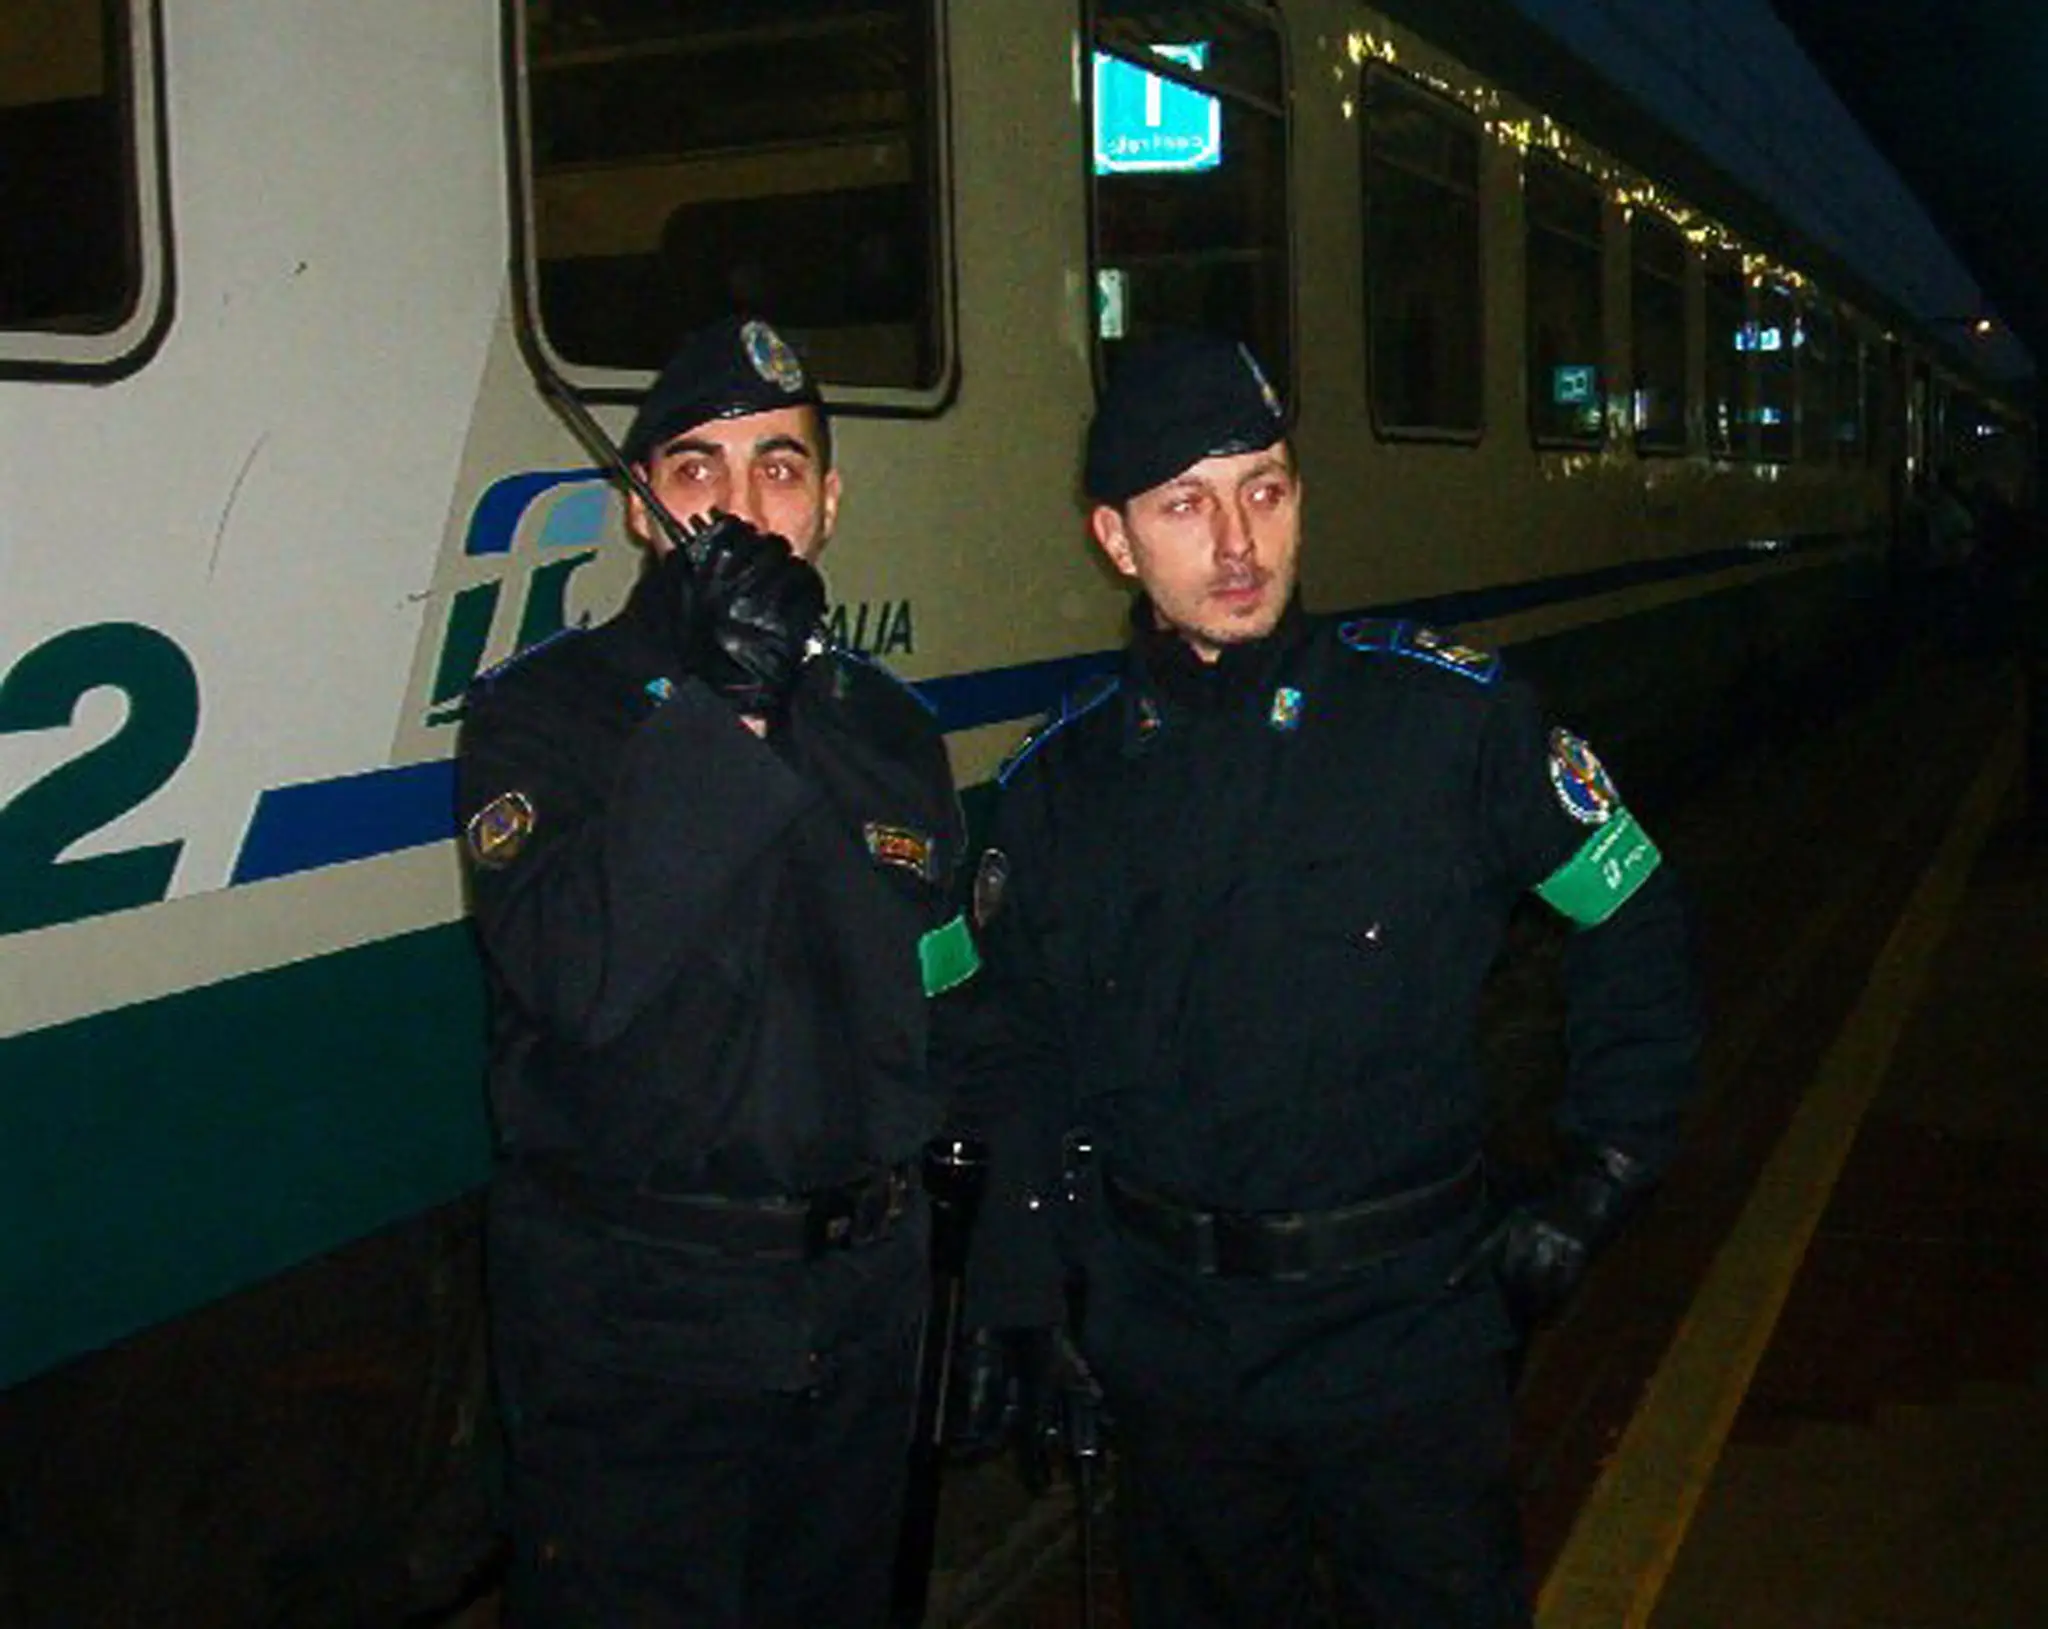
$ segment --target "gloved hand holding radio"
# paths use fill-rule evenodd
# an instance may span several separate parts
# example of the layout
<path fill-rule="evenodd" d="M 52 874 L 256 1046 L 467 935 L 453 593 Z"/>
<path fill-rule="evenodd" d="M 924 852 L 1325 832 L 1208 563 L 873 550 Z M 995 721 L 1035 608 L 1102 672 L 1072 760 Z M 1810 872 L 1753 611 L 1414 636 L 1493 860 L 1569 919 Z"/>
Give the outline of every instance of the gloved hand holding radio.
<path fill-rule="evenodd" d="M 826 596 L 822 577 L 778 535 L 761 532 L 736 516 L 716 512 L 684 523 L 682 543 L 659 564 L 684 666 L 745 716 L 775 722 L 785 713 L 798 673 L 824 617 Z"/>
<path fill-rule="evenodd" d="M 1101 1454 L 1107 1416 L 1100 1386 L 1065 1329 L 1026 1327 L 997 1329 L 981 1328 L 963 1332 L 954 1373 L 955 1392 L 947 1447 L 954 1458 L 972 1462 L 1012 1453 L 1020 1479 L 1034 1493 L 1049 1486 L 1055 1457 L 1093 1458 Z"/>
<path fill-rule="evenodd" d="M 977 1329 L 963 1330 L 954 1372 L 955 1393 L 949 1447 L 956 1457 L 972 1460 L 989 1457 L 1008 1447 L 1034 1442 L 1046 1429 L 1056 1402 L 1054 1385 L 1058 1332 L 1051 1328 Z"/>

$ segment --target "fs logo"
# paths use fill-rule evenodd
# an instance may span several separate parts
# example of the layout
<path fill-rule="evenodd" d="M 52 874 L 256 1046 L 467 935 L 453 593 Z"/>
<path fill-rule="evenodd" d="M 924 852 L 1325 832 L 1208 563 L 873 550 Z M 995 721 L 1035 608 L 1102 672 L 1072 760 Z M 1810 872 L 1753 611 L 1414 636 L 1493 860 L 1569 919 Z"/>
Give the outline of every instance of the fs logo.
<path fill-rule="evenodd" d="M 499 479 L 484 491 L 471 514 L 461 551 L 459 584 L 447 590 L 447 612 L 439 633 L 421 723 L 430 729 L 459 723 L 468 686 L 489 663 L 525 649 L 570 627 L 570 580 L 610 545 L 627 555 L 611 487 L 601 471 L 589 469 L 524 472 Z M 828 632 L 838 644 L 876 658 L 915 653 L 916 641 L 912 601 L 886 600 L 834 603 L 828 610 Z M 588 611 L 574 620 L 580 625 L 590 620 Z"/>
<path fill-rule="evenodd" d="M 424 722 L 429 726 L 451 725 L 460 719 L 465 691 L 485 665 L 509 586 L 523 579 L 523 589 L 506 654 L 515 653 L 559 633 L 569 625 L 568 594 L 570 579 L 597 556 L 601 545 L 616 532 L 610 487 L 596 470 L 526 472 L 502 478 L 485 490 L 472 512 L 462 551 L 465 569 L 492 568 L 491 574 L 453 590 L 434 666 Z M 530 538 L 538 560 L 523 572 L 515 571 L 515 547 L 523 533 Z"/>

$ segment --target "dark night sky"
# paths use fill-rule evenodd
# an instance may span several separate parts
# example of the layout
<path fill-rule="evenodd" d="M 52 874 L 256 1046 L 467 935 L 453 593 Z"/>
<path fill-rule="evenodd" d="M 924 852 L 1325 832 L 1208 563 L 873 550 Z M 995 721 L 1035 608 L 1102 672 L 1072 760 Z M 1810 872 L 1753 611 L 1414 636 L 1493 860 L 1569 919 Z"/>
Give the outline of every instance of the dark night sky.
<path fill-rule="evenodd" d="M 2037 382 L 2048 357 L 2048 5 L 2040 0 L 1770 0 L 1772 7 L 1927 211 L 1989 298 L 2035 358 Z"/>

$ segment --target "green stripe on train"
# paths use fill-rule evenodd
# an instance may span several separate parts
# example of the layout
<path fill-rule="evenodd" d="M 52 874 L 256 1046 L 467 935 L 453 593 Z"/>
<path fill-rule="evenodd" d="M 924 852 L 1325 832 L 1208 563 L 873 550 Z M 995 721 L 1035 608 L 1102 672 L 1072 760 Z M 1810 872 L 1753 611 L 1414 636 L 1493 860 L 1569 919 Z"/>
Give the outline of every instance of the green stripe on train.
<path fill-rule="evenodd" d="M 482 1087 L 486 1001 L 468 927 L 446 925 L 0 1042 L 0 1308 L 0 1386 L 17 1381 L 248 1285 L 476 1186 L 486 1174 L 490 1140 Z"/>

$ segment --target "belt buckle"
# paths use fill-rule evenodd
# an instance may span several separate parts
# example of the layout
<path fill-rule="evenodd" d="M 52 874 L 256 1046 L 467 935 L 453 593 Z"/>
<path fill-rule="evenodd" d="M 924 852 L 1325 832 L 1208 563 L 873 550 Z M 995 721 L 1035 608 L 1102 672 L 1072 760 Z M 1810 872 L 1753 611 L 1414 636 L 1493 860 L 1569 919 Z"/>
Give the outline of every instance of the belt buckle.
<path fill-rule="evenodd" d="M 866 1245 L 886 1237 L 906 1210 L 909 1184 L 907 1174 L 900 1168 L 891 1168 L 862 1179 L 813 1194 L 806 1214 L 807 1253 L 814 1255 Z"/>
<path fill-rule="evenodd" d="M 1311 1270 L 1311 1239 L 1307 1218 L 1296 1212 L 1249 1215 L 1225 1212 L 1215 1214 L 1213 1226 L 1214 1271 L 1220 1276 L 1284 1281 L 1308 1278 Z"/>
<path fill-rule="evenodd" d="M 806 1255 L 815 1256 L 850 1248 L 856 1243 L 857 1201 L 850 1189 L 842 1187 L 817 1192 L 811 1196 L 805 1215 Z"/>

